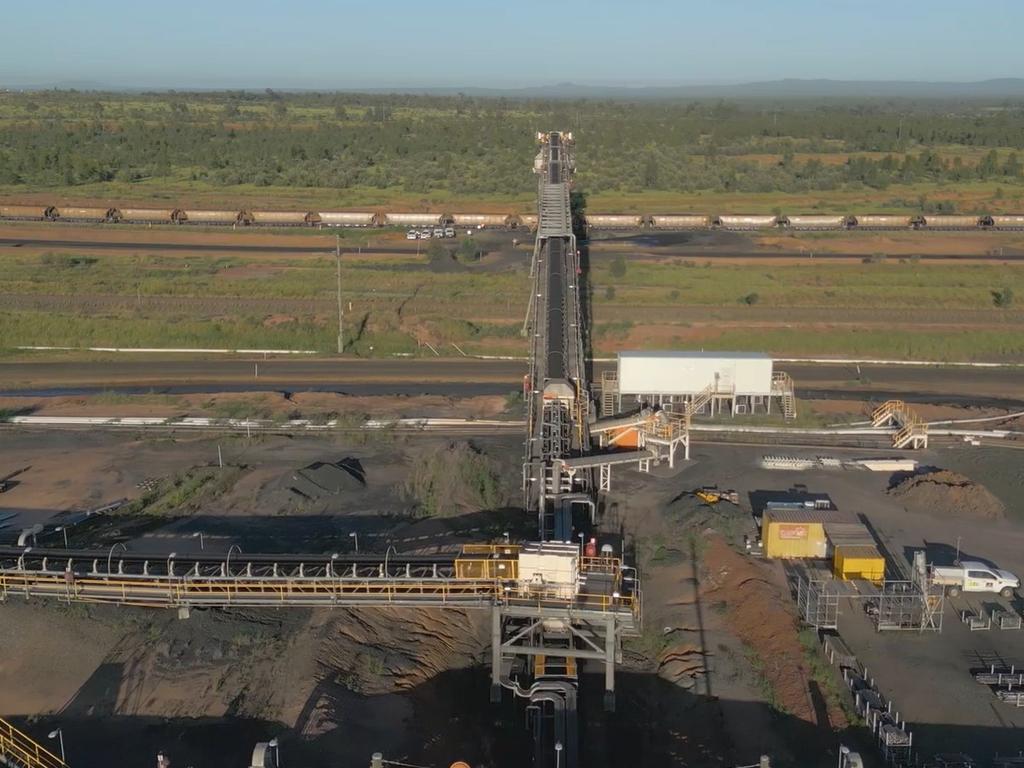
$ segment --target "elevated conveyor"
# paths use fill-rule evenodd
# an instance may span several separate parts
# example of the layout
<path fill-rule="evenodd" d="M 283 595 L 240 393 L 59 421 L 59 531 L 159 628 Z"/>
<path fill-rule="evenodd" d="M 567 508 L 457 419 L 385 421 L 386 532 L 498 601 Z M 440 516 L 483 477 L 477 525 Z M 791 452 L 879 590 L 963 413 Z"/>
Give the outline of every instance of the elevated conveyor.
<path fill-rule="evenodd" d="M 159 608 L 224 607 L 358 607 L 391 606 L 489 608 L 499 605 L 597 618 L 613 615 L 629 629 L 635 625 L 633 614 L 638 608 L 631 585 L 623 579 L 623 569 L 618 559 L 582 558 L 578 563 L 579 583 L 572 590 L 555 590 L 542 583 L 534 583 L 519 573 L 519 548 L 515 546 L 471 545 L 452 555 L 429 556 L 349 555 L 258 555 L 223 557 L 202 555 L 186 557 L 122 553 L 105 558 L 94 552 L 8 548 L 0 549 L 0 601 L 15 598 L 53 598 L 64 602 L 103 603 Z"/>

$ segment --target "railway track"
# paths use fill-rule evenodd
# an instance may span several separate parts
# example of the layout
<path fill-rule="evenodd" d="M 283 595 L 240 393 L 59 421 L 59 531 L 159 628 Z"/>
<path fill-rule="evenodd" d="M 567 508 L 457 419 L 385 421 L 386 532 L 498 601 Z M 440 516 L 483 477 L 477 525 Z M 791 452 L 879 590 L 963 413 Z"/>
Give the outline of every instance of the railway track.
<path fill-rule="evenodd" d="M 498 213 L 343 211 L 153 208 L 132 208 L 121 206 L 79 206 L 0 204 L 0 221 L 36 221 L 52 223 L 150 225 L 154 224 L 238 227 L 359 227 L 364 228 L 442 226 L 469 227 L 536 228 L 542 216 L 522 215 L 514 212 Z M 858 230 L 914 230 L 942 232 L 972 230 L 1012 231 L 1024 230 L 1024 214 L 787 214 L 697 213 L 653 214 L 591 213 L 583 217 L 587 229 L 723 230 L 738 231 L 765 230 L 823 231 Z"/>

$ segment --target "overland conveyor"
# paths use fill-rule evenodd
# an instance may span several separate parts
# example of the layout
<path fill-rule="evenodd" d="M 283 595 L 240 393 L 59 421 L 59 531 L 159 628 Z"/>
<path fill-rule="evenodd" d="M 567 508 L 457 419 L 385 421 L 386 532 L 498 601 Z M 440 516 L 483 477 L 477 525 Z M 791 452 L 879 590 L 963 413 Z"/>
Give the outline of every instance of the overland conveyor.
<path fill-rule="evenodd" d="M 72 550 L 0 549 L 0 601 L 18 597 L 54 598 L 61 601 L 171 608 L 212 607 L 350 607 L 394 606 L 490 608 L 500 606 L 580 616 L 584 620 L 614 619 L 631 627 L 640 604 L 618 559 L 599 557 L 580 560 L 581 585 L 572 594 L 519 579 L 517 546 L 469 545 L 458 554 L 432 556 L 346 555 L 233 555 L 231 560 L 215 555 L 170 556 L 159 554 L 77 552 Z"/>

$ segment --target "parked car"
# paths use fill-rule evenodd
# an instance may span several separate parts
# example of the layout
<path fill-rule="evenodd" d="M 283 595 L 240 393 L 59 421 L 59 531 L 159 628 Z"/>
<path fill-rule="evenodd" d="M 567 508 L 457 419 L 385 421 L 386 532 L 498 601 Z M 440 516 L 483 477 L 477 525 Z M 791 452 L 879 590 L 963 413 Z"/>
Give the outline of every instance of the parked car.
<path fill-rule="evenodd" d="M 447 238 L 456 238 L 456 233 L 454 227 L 446 227 L 444 230 L 444 236 Z"/>
<path fill-rule="evenodd" d="M 419 231 L 419 239 L 430 239 L 432 235 L 431 234 L 431 230 L 427 229 Z"/>
<path fill-rule="evenodd" d="M 418 239 L 419 235 L 415 230 L 409 230 L 406 234 L 406 240 L 414 240 Z"/>
<path fill-rule="evenodd" d="M 445 238 L 445 231 L 442 227 L 438 227 L 433 229 L 432 236 L 436 238 Z"/>

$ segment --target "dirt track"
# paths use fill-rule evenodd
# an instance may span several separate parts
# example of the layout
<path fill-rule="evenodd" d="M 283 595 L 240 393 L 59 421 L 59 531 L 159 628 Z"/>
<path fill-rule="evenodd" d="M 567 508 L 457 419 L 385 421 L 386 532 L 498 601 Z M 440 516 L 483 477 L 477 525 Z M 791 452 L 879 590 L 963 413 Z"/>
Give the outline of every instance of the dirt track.
<path fill-rule="evenodd" d="M 72 395 L 103 391 L 161 392 L 166 393 L 234 391 L 322 391 L 355 394 L 449 394 L 456 396 L 506 394 L 521 387 L 526 361 L 428 358 L 386 359 L 307 357 L 265 359 L 261 356 L 223 356 L 200 358 L 193 356 L 73 356 L 64 360 L 42 360 L 28 356 L 20 361 L 0 361 L 0 395 Z M 778 367 L 794 376 L 799 396 L 842 396 L 846 399 L 918 395 L 921 401 L 950 402 L 1000 400 L 996 406 L 1009 407 L 1024 401 L 1024 368 L 960 368 L 859 365 L 833 364 L 778 363 Z M 594 379 L 613 364 L 601 362 L 594 365 Z"/>

